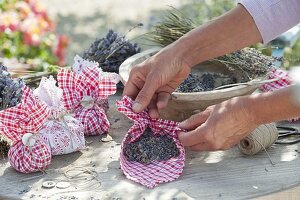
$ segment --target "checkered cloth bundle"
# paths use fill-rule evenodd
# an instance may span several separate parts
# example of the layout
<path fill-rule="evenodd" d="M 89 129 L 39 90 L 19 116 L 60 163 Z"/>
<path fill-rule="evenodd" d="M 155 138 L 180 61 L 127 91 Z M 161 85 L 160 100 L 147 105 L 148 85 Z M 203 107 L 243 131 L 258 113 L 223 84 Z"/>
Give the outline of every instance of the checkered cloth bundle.
<path fill-rule="evenodd" d="M 63 105 L 62 99 L 63 91 L 56 86 L 56 82 L 53 77 L 47 78 L 43 77 L 38 88 L 34 90 L 34 94 L 42 101 L 47 105 L 51 113 L 49 120 L 45 124 L 45 125 L 40 131 L 41 137 L 46 141 L 51 149 L 51 155 L 59 155 L 71 153 L 85 148 L 85 143 L 83 126 L 80 121 L 79 121 L 70 115 L 67 114 L 66 110 Z"/>
<path fill-rule="evenodd" d="M 261 85 L 259 89 L 264 92 L 274 91 L 283 88 L 288 87 L 288 86 L 293 84 L 293 82 L 291 78 L 287 72 L 283 70 L 279 69 L 272 69 L 269 73 L 267 78 L 271 80 L 272 79 L 279 79 L 275 81 Z M 291 122 L 299 120 L 299 118 L 294 118 L 296 119 L 288 119 L 288 121 L 292 121 Z"/>
<path fill-rule="evenodd" d="M 287 72 L 283 70 L 274 68 L 268 74 L 267 79 L 279 79 L 273 82 L 263 84 L 259 89 L 264 92 L 272 91 L 280 89 L 288 86 L 292 84 L 292 81 Z"/>
<path fill-rule="evenodd" d="M 143 185 L 151 189 L 161 183 L 168 182 L 172 181 L 178 178 L 182 173 L 184 167 L 185 157 L 185 151 L 183 146 L 178 139 L 177 134 L 179 131 L 183 131 L 178 127 L 178 123 L 173 121 L 166 120 L 160 119 L 152 119 L 149 115 L 147 110 L 140 113 L 134 113 L 132 110 L 133 100 L 126 96 L 121 100 L 117 102 L 117 107 L 119 112 L 121 112 L 134 122 L 134 125 L 130 129 L 126 135 L 122 143 L 121 148 L 120 162 L 121 168 L 127 178 Z M 172 137 L 176 144 L 176 145 L 180 152 L 178 157 L 170 159 L 166 161 L 153 161 L 149 164 L 146 165 L 138 162 L 132 161 L 128 161 L 123 151 L 125 145 L 129 143 L 134 142 L 142 135 L 147 127 L 150 127 L 154 134 L 167 135 Z"/>
<path fill-rule="evenodd" d="M 74 64 L 72 66 L 72 71 L 73 71 L 77 74 L 81 74 L 83 70 L 83 69 L 91 67 L 92 68 L 98 68 L 102 71 L 101 67 L 100 69 L 99 67 L 99 63 L 92 61 L 86 60 L 82 58 L 78 55 L 77 54 L 74 58 Z M 104 108 L 105 112 L 107 112 L 109 108 L 108 98 L 104 98 L 106 99 L 99 99 L 98 102 L 98 106 L 102 106 L 100 107 Z"/>
<path fill-rule="evenodd" d="M 49 115 L 49 111 L 46 105 L 36 99 L 32 92 L 28 87 L 24 86 L 23 90 L 22 101 L 17 105 L 13 107 L 0 111 L 0 132 L 6 135 L 13 143 L 8 153 L 8 158 L 11 165 L 15 169 L 20 172 L 27 173 L 39 171 L 43 170 L 48 167 L 51 161 L 51 153 L 50 149 L 45 141 L 41 139 L 40 135 L 38 135 L 39 130 L 41 129 L 47 119 Z"/>
<path fill-rule="evenodd" d="M 79 120 L 83 124 L 84 128 L 84 135 L 97 135 L 102 134 L 107 132 L 110 126 L 109 122 L 105 113 L 105 111 L 102 105 L 103 101 L 109 97 L 107 96 L 114 94 L 116 91 L 116 85 L 119 81 L 119 74 L 102 72 L 101 69 L 94 67 L 87 67 L 83 68 L 80 74 L 64 69 L 60 71 L 57 76 L 58 82 L 59 87 L 63 90 L 63 98 L 64 105 L 67 110 L 75 113 L 75 118 Z"/>

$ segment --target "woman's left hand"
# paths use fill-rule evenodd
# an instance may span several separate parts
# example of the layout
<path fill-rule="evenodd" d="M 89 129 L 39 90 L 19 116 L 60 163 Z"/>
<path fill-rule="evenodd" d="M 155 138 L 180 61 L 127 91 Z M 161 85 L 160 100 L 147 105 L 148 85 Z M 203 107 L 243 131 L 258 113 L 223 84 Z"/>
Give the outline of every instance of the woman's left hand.
<path fill-rule="evenodd" d="M 250 104 L 247 97 L 235 97 L 235 98 L 228 100 L 216 105 L 208 107 L 205 111 L 199 113 L 192 116 L 188 119 L 180 123 L 179 127 L 188 130 L 188 132 L 184 132 L 179 134 L 179 139 L 184 145 L 189 147 L 193 150 L 198 151 L 206 151 L 223 150 L 228 149 L 238 143 L 242 139 L 252 132 L 258 125 L 255 120 L 256 119 L 254 115 L 251 111 Z"/>

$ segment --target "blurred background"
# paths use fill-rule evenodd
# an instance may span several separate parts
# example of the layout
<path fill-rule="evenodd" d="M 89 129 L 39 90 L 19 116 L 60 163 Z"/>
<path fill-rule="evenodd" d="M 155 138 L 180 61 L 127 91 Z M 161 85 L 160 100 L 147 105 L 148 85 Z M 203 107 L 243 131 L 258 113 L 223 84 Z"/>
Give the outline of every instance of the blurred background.
<path fill-rule="evenodd" d="M 153 25 L 159 22 L 170 8 L 172 6 L 194 21 L 198 25 L 202 24 L 220 15 L 234 7 L 236 3 L 234 0 L 154 0 L 129 0 L 125 1 L 121 0 L 90 0 L 88 1 L 76 0 L 0 0 L 0 62 L 9 67 L 11 71 L 20 74 L 47 70 L 50 65 L 54 65 L 65 66 L 72 65 L 74 56 L 77 54 L 82 55 L 96 39 L 105 37 L 110 28 L 131 42 L 136 44 L 143 50 L 152 46 L 144 40 L 142 36 L 153 29 Z M 300 63 L 299 57 L 300 53 L 300 40 L 295 36 L 296 39 L 289 43 L 285 41 L 276 42 L 266 46 L 259 45 L 259 44 L 253 46 L 268 55 L 279 53 L 274 51 L 279 46 L 282 51 L 279 54 L 283 57 L 282 62 L 278 64 L 285 69 Z"/>

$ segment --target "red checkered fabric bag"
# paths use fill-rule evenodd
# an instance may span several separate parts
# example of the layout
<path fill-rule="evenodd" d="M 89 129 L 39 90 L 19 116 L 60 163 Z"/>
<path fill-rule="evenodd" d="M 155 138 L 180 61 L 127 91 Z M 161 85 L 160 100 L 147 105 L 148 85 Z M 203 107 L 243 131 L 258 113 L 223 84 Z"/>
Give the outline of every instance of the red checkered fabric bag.
<path fill-rule="evenodd" d="M 259 89 L 264 92 L 272 91 L 280 89 L 288 86 L 292 84 L 292 81 L 288 75 L 288 73 L 287 72 L 280 69 L 272 69 L 268 74 L 267 80 L 268 79 L 279 79 L 273 82 L 263 84 Z"/>
<path fill-rule="evenodd" d="M 134 113 L 132 110 L 133 100 L 126 96 L 122 98 L 122 100 L 117 102 L 117 107 L 119 112 L 121 112 L 134 122 L 134 125 L 130 129 L 126 135 L 122 143 L 121 147 L 120 162 L 121 168 L 127 178 L 143 185 L 151 189 L 161 183 L 168 182 L 172 181 L 178 178 L 182 173 L 184 167 L 185 157 L 185 151 L 183 146 L 180 142 L 177 135 L 178 131 L 184 131 L 180 129 L 177 122 L 167 120 L 159 119 L 152 119 L 146 110 L 140 113 Z M 146 165 L 138 162 L 133 161 L 129 161 L 124 154 L 123 150 L 125 145 L 129 143 L 134 142 L 143 134 L 145 130 L 149 126 L 154 134 L 167 135 L 172 137 L 175 142 L 177 147 L 179 150 L 179 156 L 175 158 L 172 158 L 166 161 L 153 161 L 149 164 Z"/>
<path fill-rule="evenodd" d="M 108 73 L 102 72 L 99 68 L 93 67 L 89 67 L 82 69 L 82 73 L 78 74 L 69 70 L 60 70 L 57 76 L 58 82 L 59 87 L 63 90 L 63 101 L 65 106 L 69 111 L 73 111 L 75 114 L 75 118 L 79 120 L 83 124 L 84 128 L 84 135 L 97 135 L 102 134 L 107 132 L 110 126 L 108 119 L 102 106 L 103 99 L 107 99 L 109 95 L 115 94 L 116 90 L 116 85 L 119 81 L 119 76 L 114 73 Z"/>
<path fill-rule="evenodd" d="M 78 55 L 77 54 L 74 58 L 74 64 L 72 66 L 72 72 L 73 70 L 76 74 L 80 74 L 82 73 L 84 69 L 91 67 L 92 68 L 98 68 L 99 66 L 99 64 L 97 62 L 86 60 L 82 58 Z M 107 112 L 109 108 L 108 98 L 103 98 L 105 99 L 99 99 L 97 103 L 99 103 L 97 104 L 103 108 L 104 108 L 105 112 Z M 102 71 L 102 69 L 100 67 L 98 70 Z"/>
<path fill-rule="evenodd" d="M 47 106 L 36 99 L 31 91 L 28 87 L 24 86 L 22 98 L 22 102 L 15 106 L 4 110 L 0 111 L 0 132 L 6 135 L 13 143 L 8 153 L 8 158 L 10 163 L 13 168 L 20 172 L 27 173 L 39 171 L 43 170 L 48 167 L 51 161 L 51 154 L 50 149 L 37 133 L 42 127 L 44 123 L 47 119 L 49 115 L 49 111 L 47 108 Z"/>
<path fill-rule="evenodd" d="M 272 69 L 269 73 L 267 78 L 271 80 L 272 79 L 279 79 L 275 81 L 261 85 L 259 89 L 264 92 L 274 91 L 283 88 L 288 87 L 288 86 L 293 84 L 292 80 L 289 76 L 289 75 L 286 71 L 279 69 Z M 296 119 L 288 119 L 288 121 L 296 121 L 300 119 L 298 118 L 294 118 Z"/>

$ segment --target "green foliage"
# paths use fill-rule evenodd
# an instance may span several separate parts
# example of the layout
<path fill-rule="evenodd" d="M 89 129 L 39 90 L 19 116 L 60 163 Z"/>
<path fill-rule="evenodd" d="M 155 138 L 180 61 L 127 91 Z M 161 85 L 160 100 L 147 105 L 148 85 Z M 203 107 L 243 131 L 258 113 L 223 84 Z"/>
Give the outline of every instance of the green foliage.
<path fill-rule="evenodd" d="M 64 65 L 64 55 L 68 42 L 68 38 L 65 36 L 55 34 L 55 24 L 48 16 L 46 8 L 44 8 L 38 0 L 0 0 L 0 62 L 12 60 L 17 60 L 18 63 L 23 64 L 26 69 L 33 68 L 29 70 L 40 71 L 44 71 L 49 64 L 55 64 Z"/>
<path fill-rule="evenodd" d="M 8 58 L 17 58 L 20 60 L 35 59 L 39 58 L 42 62 L 50 63 L 54 63 L 53 64 L 57 62 L 57 58 L 52 54 L 51 47 L 45 42 L 41 43 L 37 46 L 26 45 L 23 41 L 23 36 L 21 32 L 13 32 L 8 34 L 4 32 L 0 33 L 0 55 L 2 54 L 3 57 Z"/>
<path fill-rule="evenodd" d="M 284 57 L 284 61 L 283 66 L 286 68 L 290 68 L 288 67 L 300 65 L 300 39 L 298 39 L 294 46 L 291 49 L 290 47 L 286 48 L 285 47 Z"/>
<path fill-rule="evenodd" d="M 197 24 L 202 24 L 215 18 L 223 14 L 231 9 L 235 6 L 235 1 L 231 0 L 193 0 L 192 2 L 185 5 L 178 9 L 190 18 Z"/>
<path fill-rule="evenodd" d="M 8 10 L 10 8 L 19 0 L 0 0 L 0 11 Z"/>
<path fill-rule="evenodd" d="M 185 5 L 178 9 L 184 14 L 194 21 L 195 23 L 199 25 L 209 21 L 223 14 L 231 9 L 235 7 L 236 3 L 234 0 L 192 0 L 192 2 Z M 300 38 L 297 42 L 292 48 L 288 47 L 285 48 L 283 67 L 288 68 L 292 66 L 300 65 Z M 266 47 L 261 44 L 257 44 L 250 46 L 260 50 L 264 54 L 270 56 L 274 47 Z"/>

